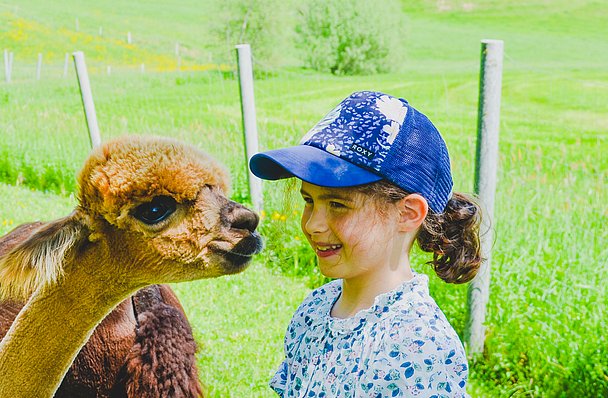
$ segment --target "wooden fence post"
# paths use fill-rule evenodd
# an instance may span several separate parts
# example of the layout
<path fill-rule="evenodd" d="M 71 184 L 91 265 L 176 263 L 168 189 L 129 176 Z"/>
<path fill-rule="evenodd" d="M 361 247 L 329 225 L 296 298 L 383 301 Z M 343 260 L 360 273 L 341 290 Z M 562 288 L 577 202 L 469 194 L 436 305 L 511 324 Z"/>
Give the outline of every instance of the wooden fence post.
<path fill-rule="evenodd" d="M 38 56 L 36 70 L 36 80 L 40 80 L 41 75 L 42 61 L 42 53 L 38 53 Z"/>
<path fill-rule="evenodd" d="M 11 52 L 9 52 L 9 73 L 9 81 L 12 80 L 13 63 L 14 59 L 14 54 L 11 50 Z"/>
<path fill-rule="evenodd" d="M 261 180 L 252 174 L 249 170 L 248 163 L 252 156 L 258 152 L 258 140 L 254 99 L 253 78 L 253 73 L 251 51 L 249 44 L 238 44 L 236 48 L 238 63 L 241 103 L 243 123 L 247 170 L 249 190 L 253 206 L 255 210 L 259 211 L 263 209 L 262 188 Z"/>
<path fill-rule="evenodd" d="M 11 79 L 11 65 L 10 54 L 9 52 L 6 48 L 4 51 L 4 63 L 5 79 L 6 83 L 10 83 Z"/>
<path fill-rule="evenodd" d="M 493 218 L 497 168 L 499 127 L 502 77 L 503 41 L 497 40 L 482 40 L 481 52 L 480 82 L 478 112 L 478 131 L 476 157 L 475 186 L 475 191 L 478 195 L 483 209 L 483 221 L 481 231 L 481 247 L 482 255 L 486 260 L 482 263 L 477 276 L 470 284 L 468 290 L 468 320 L 465 335 L 470 355 L 481 353 L 484 347 L 485 337 L 485 321 L 486 309 L 489 298 L 491 251 L 494 236 L 491 222 Z"/>
<path fill-rule="evenodd" d="M 91 144 L 93 148 L 97 147 L 101 145 L 101 141 L 93 99 L 83 52 L 73 52 L 76 72 L 81 93 L 81 96 L 85 113 Z"/>

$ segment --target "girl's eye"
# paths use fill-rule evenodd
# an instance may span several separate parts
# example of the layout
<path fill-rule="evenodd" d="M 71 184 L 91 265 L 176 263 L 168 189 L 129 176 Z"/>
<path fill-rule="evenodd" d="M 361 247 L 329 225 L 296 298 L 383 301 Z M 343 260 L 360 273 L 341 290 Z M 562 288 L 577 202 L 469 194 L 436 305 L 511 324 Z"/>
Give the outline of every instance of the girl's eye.
<path fill-rule="evenodd" d="M 312 198 L 308 197 L 303 197 L 303 199 L 306 205 L 307 204 L 312 204 L 313 202 Z"/>
<path fill-rule="evenodd" d="M 154 198 L 149 202 L 138 206 L 135 210 L 134 217 L 148 225 L 154 225 L 164 220 L 175 212 L 177 205 L 176 201 L 170 196 L 159 196 Z"/>
<path fill-rule="evenodd" d="M 334 208 L 335 209 L 342 209 L 347 207 L 343 204 L 338 202 L 331 201 L 333 202 L 330 202 L 330 207 Z"/>

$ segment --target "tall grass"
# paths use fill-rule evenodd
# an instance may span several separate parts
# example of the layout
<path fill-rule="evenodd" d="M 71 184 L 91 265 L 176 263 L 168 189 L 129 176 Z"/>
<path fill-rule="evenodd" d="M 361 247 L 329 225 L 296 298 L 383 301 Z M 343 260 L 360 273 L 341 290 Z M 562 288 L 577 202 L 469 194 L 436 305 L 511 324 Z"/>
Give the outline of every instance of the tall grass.
<path fill-rule="evenodd" d="M 360 77 L 334 77 L 294 68 L 274 69 L 258 75 L 255 85 L 261 150 L 293 144 L 338 101 L 355 90 L 374 89 L 404 97 L 431 118 L 447 140 L 457 191 L 472 191 L 477 110 L 479 38 L 504 38 L 505 49 L 498 186 L 494 224 L 496 238 L 492 258 L 492 279 L 485 352 L 472 363 L 471 378 L 492 396 L 545 397 L 591 397 L 608 395 L 608 357 L 606 336 L 608 249 L 608 209 L 608 117 L 605 111 L 608 100 L 608 43 L 604 39 L 607 13 L 592 1 L 551 1 L 552 13 L 547 13 L 543 1 L 405 1 L 407 60 L 399 73 Z M 261 229 L 267 240 L 267 249 L 259 258 L 260 267 L 230 279 L 177 286 L 203 347 L 200 362 L 212 396 L 271 396 L 264 388 L 265 382 L 280 359 L 280 336 L 294 308 L 309 288 L 322 282 L 312 255 L 300 237 L 298 222 L 299 204 L 285 205 L 284 193 L 291 185 L 265 182 L 265 210 Z M 231 73 L 209 71 L 193 73 L 122 73 L 90 76 L 103 139 L 126 134 L 151 134 L 172 136 L 200 146 L 225 163 L 233 176 L 233 198 L 248 203 L 238 87 Z M 23 77 L 13 84 L 0 86 L 0 181 L 22 187 L 0 189 L 3 203 L 15 203 L 15 194 L 26 207 L 40 199 L 29 188 L 57 193 L 48 197 L 49 203 L 64 203 L 75 188 L 75 174 L 88 152 L 88 141 L 77 85 L 73 79 L 48 79 L 39 83 Z M 432 293 L 460 334 L 466 321 L 466 286 L 449 286 L 432 277 Z M 170 57 L 164 48 L 165 26 L 153 34 L 159 12 L 155 6 L 141 13 L 142 31 L 152 39 L 140 46 L 151 54 Z M 49 4 L 31 0 L 22 4 L 23 14 L 54 30 L 74 17 L 54 8 L 46 15 L 38 9 Z M 91 26 L 107 22 L 106 5 L 88 13 L 76 4 L 79 16 Z M 0 206 L 2 232 L 18 221 L 19 206 Z M 413 257 L 420 271 L 427 272 L 425 255 L 417 251 Z M 234 309 L 230 297 L 246 293 L 242 308 Z M 123 58 L 118 48 L 105 53 L 110 60 Z M 22 43 L 10 43 L 19 50 L 36 52 Z M 193 53 L 191 62 L 204 62 L 205 56 Z M 26 213 L 51 215 L 47 207 Z M 179 20 L 185 11 L 179 6 L 173 15 Z M 137 7 L 129 5 L 124 12 L 135 13 Z M 239 316 L 217 316 L 226 311 Z M 184 15 L 184 24 L 195 23 Z M 203 28 L 191 25 L 194 33 Z"/>

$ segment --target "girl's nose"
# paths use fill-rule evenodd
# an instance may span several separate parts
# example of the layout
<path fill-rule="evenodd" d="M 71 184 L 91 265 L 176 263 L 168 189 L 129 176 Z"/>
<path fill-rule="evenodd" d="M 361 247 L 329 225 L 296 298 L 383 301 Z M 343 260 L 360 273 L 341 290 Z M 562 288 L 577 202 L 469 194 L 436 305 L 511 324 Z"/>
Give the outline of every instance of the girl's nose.
<path fill-rule="evenodd" d="M 327 231 L 327 226 L 326 217 L 324 212 L 315 208 L 303 214 L 302 227 L 304 230 L 304 232 L 310 235 L 318 234 Z"/>

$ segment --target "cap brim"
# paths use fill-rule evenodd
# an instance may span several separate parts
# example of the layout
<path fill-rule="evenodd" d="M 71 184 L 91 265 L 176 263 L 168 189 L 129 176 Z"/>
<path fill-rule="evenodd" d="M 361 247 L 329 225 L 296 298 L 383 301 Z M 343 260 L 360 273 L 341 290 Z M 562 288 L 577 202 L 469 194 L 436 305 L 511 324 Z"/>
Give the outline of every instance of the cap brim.
<path fill-rule="evenodd" d="M 347 187 L 361 185 L 382 180 L 381 176 L 360 167 L 318 148 L 306 145 L 300 145 L 292 147 L 278 149 L 256 154 L 250 159 L 250 168 L 253 174 L 260 178 L 268 180 L 275 180 L 292 177 L 296 177 L 311 184 L 327 187 Z"/>

